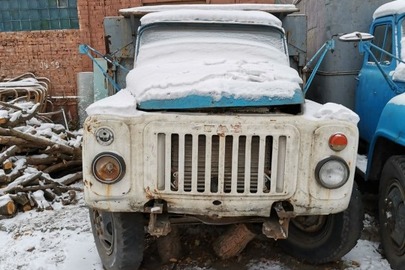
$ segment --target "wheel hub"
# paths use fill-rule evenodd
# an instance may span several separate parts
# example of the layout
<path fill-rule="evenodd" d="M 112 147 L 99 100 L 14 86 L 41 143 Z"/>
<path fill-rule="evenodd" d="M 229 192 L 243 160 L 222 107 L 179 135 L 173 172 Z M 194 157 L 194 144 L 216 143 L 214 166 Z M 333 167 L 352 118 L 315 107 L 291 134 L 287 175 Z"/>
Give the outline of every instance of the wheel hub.
<path fill-rule="evenodd" d="M 317 216 L 300 216 L 295 218 L 291 220 L 293 222 L 296 227 L 303 231 L 308 232 L 314 232 L 318 231 L 323 228 L 326 221 L 326 216 L 319 215 Z"/>
<path fill-rule="evenodd" d="M 385 216 L 386 222 L 381 226 L 385 226 L 390 233 L 391 238 L 397 247 L 396 253 L 397 252 L 399 256 L 405 253 L 405 231 L 402 229 L 405 228 L 405 209 L 404 198 L 405 198 L 403 190 L 399 184 L 395 182 L 392 184 L 386 197 L 383 212 Z"/>
<path fill-rule="evenodd" d="M 94 220 L 94 224 L 97 236 L 102 246 L 105 250 L 105 251 L 108 255 L 112 254 L 114 246 L 113 247 L 114 243 L 113 225 L 112 218 L 111 214 L 107 213 L 100 212 L 96 210 L 93 210 Z"/>

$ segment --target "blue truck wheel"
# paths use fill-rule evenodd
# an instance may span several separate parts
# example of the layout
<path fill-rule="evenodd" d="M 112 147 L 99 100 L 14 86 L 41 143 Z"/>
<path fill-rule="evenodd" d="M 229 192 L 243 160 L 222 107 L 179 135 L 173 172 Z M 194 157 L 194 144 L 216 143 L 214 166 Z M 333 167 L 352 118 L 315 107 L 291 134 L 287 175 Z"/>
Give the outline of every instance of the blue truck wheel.
<path fill-rule="evenodd" d="M 405 156 L 392 156 L 387 161 L 384 166 L 381 178 L 379 192 L 379 216 L 381 240 L 386 257 L 393 269 L 404 269 L 405 261 Z"/>

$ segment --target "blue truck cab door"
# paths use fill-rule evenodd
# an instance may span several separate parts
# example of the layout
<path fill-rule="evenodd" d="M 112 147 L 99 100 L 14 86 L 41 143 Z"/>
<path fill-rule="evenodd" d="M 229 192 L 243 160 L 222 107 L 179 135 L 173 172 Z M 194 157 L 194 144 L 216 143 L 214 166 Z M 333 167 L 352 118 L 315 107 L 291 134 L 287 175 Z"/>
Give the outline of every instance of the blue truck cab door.
<path fill-rule="evenodd" d="M 356 92 L 355 111 L 360 117 L 360 121 L 358 125 L 361 139 L 370 144 L 374 134 L 382 111 L 385 105 L 395 94 L 385 79 L 378 67 L 374 59 L 366 51 L 364 58 L 362 67 L 358 76 L 358 84 Z M 370 27 L 370 33 L 374 35 L 373 44 L 394 55 L 399 55 L 400 42 L 395 34 L 398 33 L 393 16 L 386 16 L 375 20 Z M 390 56 L 374 48 L 370 48 L 385 73 L 391 75 L 397 65 L 397 61 Z M 394 47 L 394 44 L 399 45 Z"/>

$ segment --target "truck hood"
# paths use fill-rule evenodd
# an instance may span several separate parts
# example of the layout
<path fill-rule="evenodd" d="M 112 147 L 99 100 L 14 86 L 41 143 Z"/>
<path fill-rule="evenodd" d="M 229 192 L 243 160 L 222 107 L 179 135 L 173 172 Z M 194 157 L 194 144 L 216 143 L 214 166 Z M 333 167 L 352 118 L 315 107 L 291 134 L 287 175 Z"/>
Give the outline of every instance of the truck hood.
<path fill-rule="evenodd" d="M 260 106 L 299 104 L 304 103 L 304 97 L 300 85 L 302 81 L 296 71 L 289 67 L 287 56 L 278 50 L 270 47 L 256 47 L 251 44 L 217 44 L 216 51 L 202 48 L 198 48 L 198 53 L 194 53 L 189 44 L 177 44 L 173 46 L 166 44 L 163 51 L 156 48 L 144 48 L 137 61 L 135 67 L 127 76 L 127 89 L 136 97 L 138 108 L 148 110 L 173 109 L 187 109 L 221 107 Z"/>

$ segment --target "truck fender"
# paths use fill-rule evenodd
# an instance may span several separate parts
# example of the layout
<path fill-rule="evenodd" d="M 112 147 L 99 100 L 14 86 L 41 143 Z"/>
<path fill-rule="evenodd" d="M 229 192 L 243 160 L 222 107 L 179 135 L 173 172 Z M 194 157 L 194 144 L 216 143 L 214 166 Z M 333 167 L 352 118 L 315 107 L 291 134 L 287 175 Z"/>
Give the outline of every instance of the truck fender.
<path fill-rule="evenodd" d="M 405 155 L 405 127 L 404 123 L 405 109 L 405 92 L 392 98 L 385 106 L 380 117 L 377 128 L 370 145 L 368 155 L 368 161 L 366 177 L 367 180 L 379 180 L 383 166 L 390 156 L 395 155 Z"/>

